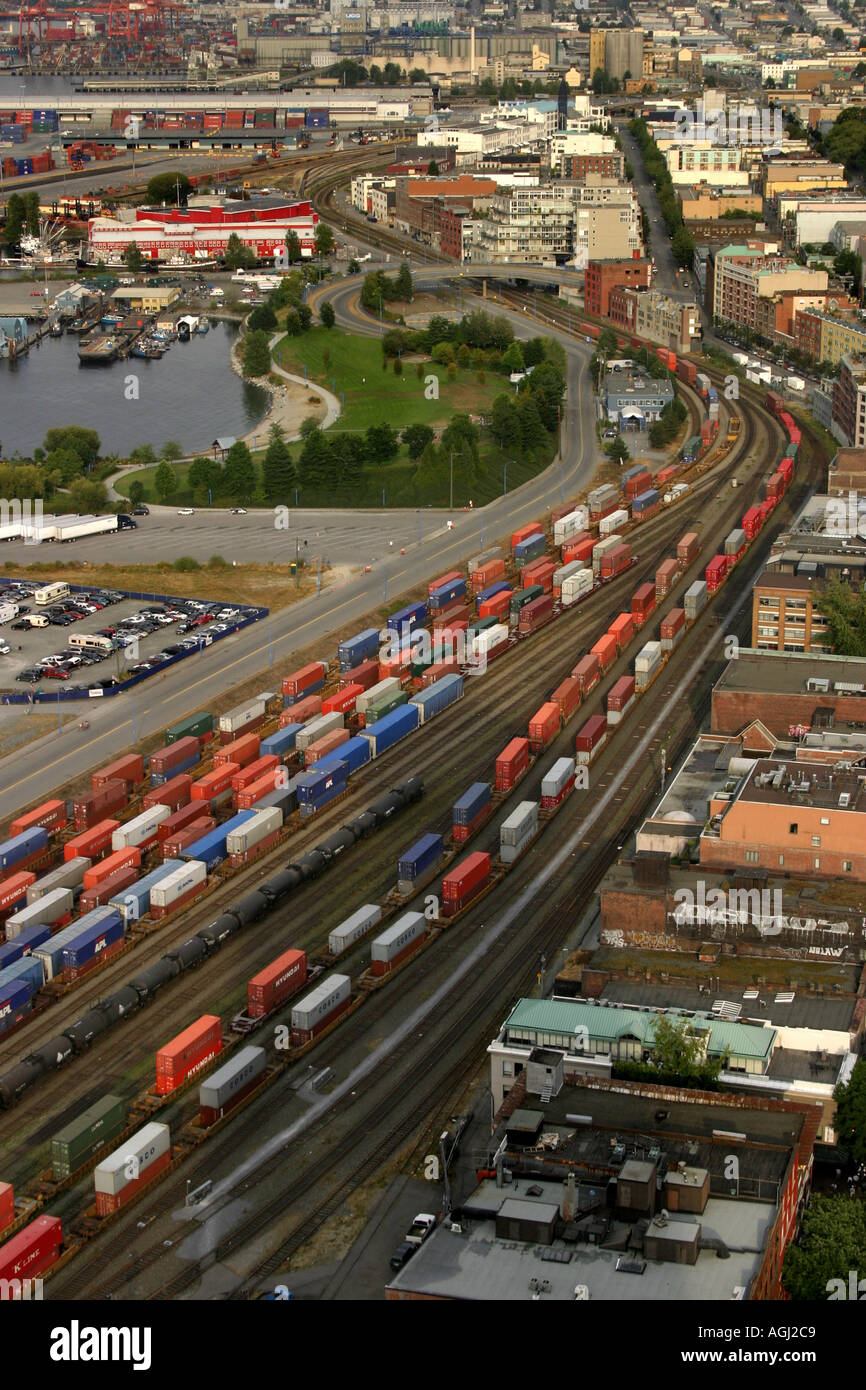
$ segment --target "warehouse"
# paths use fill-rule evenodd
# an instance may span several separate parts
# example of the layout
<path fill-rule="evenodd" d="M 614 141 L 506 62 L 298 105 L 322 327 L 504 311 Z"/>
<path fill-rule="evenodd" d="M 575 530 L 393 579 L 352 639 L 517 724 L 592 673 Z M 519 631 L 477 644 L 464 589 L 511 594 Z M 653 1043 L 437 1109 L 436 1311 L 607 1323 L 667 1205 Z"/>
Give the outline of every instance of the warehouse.
<path fill-rule="evenodd" d="M 309 202 L 290 202 L 283 196 L 262 197 L 249 202 L 209 195 L 190 198 L 186 208 L 139 208 L 129 215 L 92 218 L 88 224 L 89 249 L 92 260 L 119 258 L 133 242 L 147 260 L 166 260 L 180 254 L 196 256 L 200 259 L 223 258 L 230 235 L 234 234 L 261 259 L 271 259 L 284 247 L 287 233 L 294 230 L 300 241 L 302 254 L 311 257 L 315 249 L 315 231 L 318 219 Z"/>

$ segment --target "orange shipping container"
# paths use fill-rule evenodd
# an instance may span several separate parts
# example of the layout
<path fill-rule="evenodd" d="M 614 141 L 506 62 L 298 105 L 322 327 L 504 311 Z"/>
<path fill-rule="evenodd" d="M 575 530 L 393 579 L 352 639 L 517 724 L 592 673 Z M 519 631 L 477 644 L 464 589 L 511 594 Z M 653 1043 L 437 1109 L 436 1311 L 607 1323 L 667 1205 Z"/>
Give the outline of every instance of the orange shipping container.
<path fill-rule="evenodd" d="M 156 1081 L 158 1095 L 170 1094 L 187 1079 L 206 1065 L 208 1061 L 222 1050 L 222 1026 L 219 1017 L 205 1014 L 156 1053 Z"/>
<path fill-rule="evenodd" d="M 225 791 L 230 789 L 233 777 L 240 769 L 236 763 L 222 763 L 214 768 L 192 785 L 190 796 L 192 801 L 207 801 Z"/>
<path fill-rule="evenodd" d="M 315 763 L 333 752 L 342 744 L 349 740 L 349 729 L 333 730 L 309 745 L 304 751 L 304 765 L 305 769 L 312 767 Z"/>
<path fill-rule="evenodd" d="M 252 809 L 257 801 L 280 785 L 287 785 L 282 779 L 287 776 L 283 769 L 277 767 L 256 780 L 237 793 L 237 802 L 238 810 Z"/>
<path fill-rule="evenodd" d="M 560 725 L 560 707 L 558 702 L 549 701 L 543 704 L 529 722 L 529 736 L 530 748 L 534 751 L 538 751 L 547 745 L 554 736 L 558 733 Z"/>
<path fill-rule="evenodd" d="M 293 723 L 303 723 L 317 716 L 322 713 L 322 700 L 320 695 L 308 696 L 282 711 L 279 722 L 281 728 Z"/>
<path fill-rule="evenodd" d="M 215 752 L 214 759 L 214 768 L 227 763 L 233 763 L 239 768 L 243 767 L 255 760 L 259 756 L 260 740 L 257 734 L 250 733 L 224 745 Z"/>
<path fill-rule="evenodd" d="M 98 863 L 92 866 L 84 872 L 82 883 L 84 890 L 95 888 L 107 878 L 123 869 L 130 867 L 137 868 L 141 865 L 141 850 L 136 846 L 114 852 Z"/>
<path fill-rule="evenodd" d="M 143 780 L 143 759 L 141 755 L 135 754 L 129 754 L 94 772 L 91 776 L 91 790 L 98 790 L 110 781 L 117 780 L 123 781 L 129 786 L 139 783 Z"/>
<path fill-rule="evenodd" d="M 598 657 L 599 665 L 602 671 L 606 670 L 616 658 L 617 652 L 617 638 L 608 632 L 591 648 L 590 654 Z"/>
<path fill-rule="evenodd" d="M 279 765 L 279 759 L 277 755 L 271 754 L 260 757 L 254 762 L 244 767 L 233 777 L 231 785 L 234 792 L 239 792 L 249 785 L 254 782 Z"/>
<path fill-rule="evenodd" d="M 469 578 L 476 592 L 483 590 L 496 582 L 505 578 L 506 569 L 504 559 L 498 558 L 490 561 L 470 573 Z"/>

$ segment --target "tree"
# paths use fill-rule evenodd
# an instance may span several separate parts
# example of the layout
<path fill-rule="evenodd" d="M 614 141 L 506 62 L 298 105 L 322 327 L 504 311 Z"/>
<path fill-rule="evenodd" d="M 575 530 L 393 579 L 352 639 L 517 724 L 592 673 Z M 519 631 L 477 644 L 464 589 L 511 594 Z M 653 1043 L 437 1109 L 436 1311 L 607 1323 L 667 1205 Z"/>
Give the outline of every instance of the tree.
<path fill-rule="evenodd" d="M 256 306 L 251 312 L 248 321 L 248 329 L 253 330 L 271 331 L 278 327 L 278 320 L 273 308 L 269 303 Z"/>
<path fill-rule="evenodd" d="M 491 414 L 491 432 L 496 443 L 502 448 L 521 448 L 520 440 L 519 421 L 516 407 L 513 397 L 503 394 L 494 398 Z"/>
<path fill-rule="evenodd" d="M 321 306 L 319 312 L 320 321 L 325 328 L 329 330 L 334 327 L 335 321 L 335 312 L 331 302 L 325 301 Z"/>
<path fill-rule="evenodd" d="M 23 197 L 18 193 L 11 193 L 7 205 L 4 233 L 7 246 L 12 246 L 17 244 L 26 225 L 26 212 Z"/>
<path fill-rule="evenodd" d="M 145 466 L 156 461 L 156 454 L 151 444 L 144 443 L 136 446 L 131 452 L 129 456 L 130 462 L 134 463 L 140 466 Z"/>
<path fill-rule="evenodd" d="M 305 487 L 320 487 L 324 484 L 330 465 L 330 457 L 328 444 L 321 430 L 317 428 L 306 437 L 300 458 L 300 480 Z"/>
<path fill-rule="evenodd" d="M 78 456 L 82 468 L 90 471 L 98 458 L 100 446 L 100 438 L 97 431 L 80 426 L 72 425 L 63 427 L 52 427 L 47 431 L 43 441 L 43 448 L 47 455 L 56 450 L 68 450 Z"/>
<path fill-rule="evenodd" d="M 427 82 L 427 75 L 424 70 L 416 67 L 411 69 L 408 74 L 408 80 L 410 84 L 423 83 Z"/>
<path fill-rule="evenodd" d="M 124 264 L 131 274 L 136 275 L 141 271 L 144 263 L 141 251 L 136 242 L 132 241 L 125 249 L 123 255 Z"/>
<path fill-rule="evenodd" d="M 432 177 L 438 177 L 440 173 L 438 162 L 434 159 L 431 159 L 427 167 L 427 176 Z"/>
<path fill-rule="evenodd" d="M 295 484 L 295 467 L 279 426 L 273 426 L 270 433 L 270 441 L 263 460 L 263 481 L 265 491 L 270 500 L 285 502 Z"/>
<path fill-rule="evenodd" d="M 408 263 L 403 259 L 396 277 L 395 287 L 397 298 L 403 302 L 411 302 L 414 296 L 414 285 L 410 269 Z"/>
<path fill-rule="evenodd" d="M 286 234 L 285 241 L 288 261 L 291 266 L 295 264 L 302 259 L 302 250 L 300 240 L 298 235 L 294 230 L 290 229 Z"/>
<path fill-rule="evenodd" d="M 866 1162 L 866 1062 L 861 1058 L 855 1064 L 848 1082 L 837 1086 L 834 1091 L 836 1110 L 834 1125 L 840 1146 L 848 1150 L 851 1160 L 858 1165 Z"/>
<path fill-rule="evenodd" d="M 535 452 L 544 448 L 547 444 L 546 432 L 536 404 L 531 394 L 527 393 L 518 397 L 517 413 L 519 424 L 519 432 L 525 454 L 534 456 Z"/>
<path fill-rule="evenodd" d="M 407 447 L 409 458 L 414 461 L 421 457 L 424 451 L 433 441 L 435 437 L 433 429 L 426 424 L 416 423 L 405 428 L 402 433 L 402 441 Z"/>
<path fill-rule="evenodd" d="M 399 67 L 396 63 L 389 61 L 385 65 L 382 75 L 382 82 L 387 86 L 393 86 L 398 84 L 404 75 L 404 70 Z"/>
<path fill-rule="evenodd" d="M 146 189 L 146 196 L 149 203 L 160 204 L 185 205 L 192 188 L 191 180 L 183 173 L 178 174 L 169 172 L 156 175 L 149 180 Z"/>
<path fill-rule="evenodd" d="M 617 356 L 619 349 L 618 338 L 614 330 L 605 327 L 600 333 L 597 342 L 596 354 L 600 357 L 604 357 Z"/>
<path fill-rule="evenodd" d="M 316 254 L 319 256 L 324 256 L 329 254 L 333 251 L 335 244 L 334 234 L 330 226 L 320 221 L 316 226 L 315 235 L 315 242 Z"/>
<path fill-rule="evenodd" d="M 607 456 L 615 462 L 621 464 L 626 460 L 630 458 L 630 451 L 627 443 L 621 435 L 617 435 L 615 439 L 606 445 L 604 451 Z"/>
<path fill-rule="evenodd" d="M 686 1019 L 659 1014 L 654 1022 L 650 1065 L 655 1068 L 676 1077 L 716 1080 L 721 1071 L 725 1059 L 721 1056 L 710 1060 L 705 1056 L 706 1032 Z"/>
<path fill-rule="evenodd" d="M 34 236 L 39 235 L 39 195 L 34 191 L 28 191 L 23 197 L 26 227 L 29 233 Z"/>
<path fill-rule="evenodd" d="M 157 467 L 154 477 L 154 486 L 158 496 L 164 504 L 168 497 L 177 490 L 177 478 L 172 466 L 164 459 Z"/>
<path fill-rule="evenodd" d="M 681 226 L 674 233 L 672 239 L 672 250 L 674 258 L 680 266 L 687 267 L 693 264 L 695 248 L 694 240 L 691 234 L 685 227 Z"/>
<path fill-rule="evenodd" d="M 243 441 L 236 441 L 227 452 L 223 471 L 225 491 L 242 504 L 251 501 L 256 485 L 256 471 L 249 448 Z"/>
<path fill-rule="evenodd" d="M 268 336 L 263 330 L 254 330 L 246 335 L 244 342 L 242 357 L 242 368 L 244 376 L 251 377 L 266 375 L 270 371 L 271 361 L 271 355 Z"/>
<path fill-rule="evenodd" d="M 139 479 L 134 479 L 130 482 L 128 490 L 129 500 L 133 507 L 137 506 L 144 500 L 145 488 Z"/>
<path fill-rule="evenodd" d="M 72 483 L 69 490 L 76 510 L 79 514 L 94 514 L 105 510 L 107 503 L 107 493 L 104 483 L 97 481 L 92 481 L 82 478 L 77 478 Z"/>
<path fill-rule="evenodd" d="M 820 610 L 825 613 L 833 654 L 845 656 L 866 656 L 866 596 L 855 591 L 850 585 L 837 580 L 830 580 L 820 594 Z"/>
<path fill-rule="evenodd" d="M 255 264 L 256 257 L 251 247 L 245 245 L 233 231 L 227 240 L 223 260 L 225 268 L 229 270 L 247 269 Z"/>
<path fill-rule="evenodd" d="M 525 363 L 522 349 L 519 343 L 515 340 L 509 347 L 502 357 L 502 365 L 509 373 L 522 372 L 525 368 Z"/>
<path fill-rule="evenodd" d="M 180 459 L 183 455 L 183 451 L 181 446 L 176 440 L 167 440 L 162 447 L 161 454 L 162 458 L 172 461 Z"/>
<path fill-rule="evenodd" d="M 366 452 L 371 462 L 381 464 L 385 463 L 395 456 L 398 450 L 398 435 L 388 423 L 384 422 L 379 424 L 369 426 L 365 435 Z"/>
<path fill-rule="evenodd" d="M 798 1242 L 789 1244 L 785 1253 L 782 1277 L 784 1287 L 790 1298 L 796 1301 L 826 1301 L 833 1290 L 832 1280 L 840 1280 L 847 1296 L 849 1270 L 866 1270 L 866 1203 L 849 1197 L 813 1195 L 804 1213 Z"/>

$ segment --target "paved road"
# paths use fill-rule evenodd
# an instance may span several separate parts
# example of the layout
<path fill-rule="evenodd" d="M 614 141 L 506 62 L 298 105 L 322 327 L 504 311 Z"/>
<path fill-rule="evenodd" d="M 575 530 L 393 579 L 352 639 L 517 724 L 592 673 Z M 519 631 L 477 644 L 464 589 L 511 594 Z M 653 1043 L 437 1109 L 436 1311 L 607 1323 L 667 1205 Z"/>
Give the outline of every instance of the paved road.
<path fill-rule="evenodd" d="M 673 256 L 670 238 L 662 218 L 654 183 L 647 176 L 639 146 L 628 130 L 625 122 L 616 122 L 624 153 L 634 168 L 633 183 L 639 199 L 649 218 L 651 233 L 650 254 L 654 257 L 656 264 L 653 276 L 653 287 L 663 291 L 679 302 L 692 302 L 697 298 L 694 288 L 694 276 L 690 270 L 685 277 L 677 275 L 678 265 Z M 689 288 L 685 289 L 682 284 L 684 278 L 688 278 Z"/>

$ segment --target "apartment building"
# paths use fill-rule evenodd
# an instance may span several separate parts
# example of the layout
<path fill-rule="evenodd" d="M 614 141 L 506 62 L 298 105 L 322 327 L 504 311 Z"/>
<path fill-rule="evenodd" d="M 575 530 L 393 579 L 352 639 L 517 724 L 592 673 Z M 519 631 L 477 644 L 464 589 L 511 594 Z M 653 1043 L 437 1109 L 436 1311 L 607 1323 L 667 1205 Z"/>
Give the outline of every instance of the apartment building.
<path fill-rule="evenodd" d="M 749 327 L 770 337 L 773 331 L 792 332 L 796 312 L 811 305 L 814 297 L 827 294 L 828 274 L 823 270 L 810 270 L 785 257 L 772 257 L 745 247 L 727 247 L 715 255 L 712 311 L 714 318 Z M 783 324 L 777 324 L 777 317 L 770 307 L 774 301 L 783 302 L 787 318 L 783 315 Z"/>
<path fill-rule="evenodd" d="M 795 315 L 793 335 L 798 349 L 812 360 L 818 362 L 840 362 L 845 355 L 853 357 L 866 356 L 866 325 L 857 320 L 843 320 L 822 312 L 816 308 L 804 308 Z"/>
<path fill-rule="evenodd" d="M 562 264 L 576 256 L 583 265 L 602 256 L 629 260 L 642 249 L 639 215 L 630 189 L 623 190 L 622 201 L 586 204 L 581 197 L 581 185 L 556 183 L 545 187 L 519 187 L 500 192 L 489 201 L 487 217 L 477 225 L 471 256 L 474 262 L 554 262 Z"/>
<path fill-rule="evenodd" d="M 751 644 L 753 649 L 795 653 L 824 652 L 831 650 L 826 618 L 815 602 L 815 582 L 810 576 L 767 571 L 757 580 L 753 588 L 752 627 Z"/>
<path fill-rule="evenodd" d="M 624 155 L 617 150 L 614 138 L 597 132 L 583 132 L 572 130 L 566 130 L 554 135 L 550 141 L 550 167 L 553 174 L 565 173 L 567 177 L 581 177 L 586 170 L 604 174 L 608 177 L 622 178 L 624 169 Z M 590 162 L 580 173 L 569 175 L 563 163 L 569 157 L 577 157 Z"/>
<path fill-rule="evenodd" d="M 646 339 L 679 353 L 689 352 L 701 335 L 700 313 L 697 305 L 680 303 L 660 292 L 651 290 L 639 290 L 617 285 L 610 290 L 608 314 L 611 323 L 627 332 Z"/>
<path fill-rule="evenodd" d="M 635 257 L 627 260 L 592 260 L 586 265 L 584 299 L 586 311 L 598 317 L 608 317 L 611 291 L 618 286 L 640 289 L 648 289 L 652 281 L 652 265 L 650 259 Z"/>
<path fill-rule="evenodd" d="M 866 446 L 866 365 L 846 354 L 842 356 L 839 377 L 833 386 L 833 407 L 831 431 L 836 439 L 845 446 L 861 448 Z"/>

